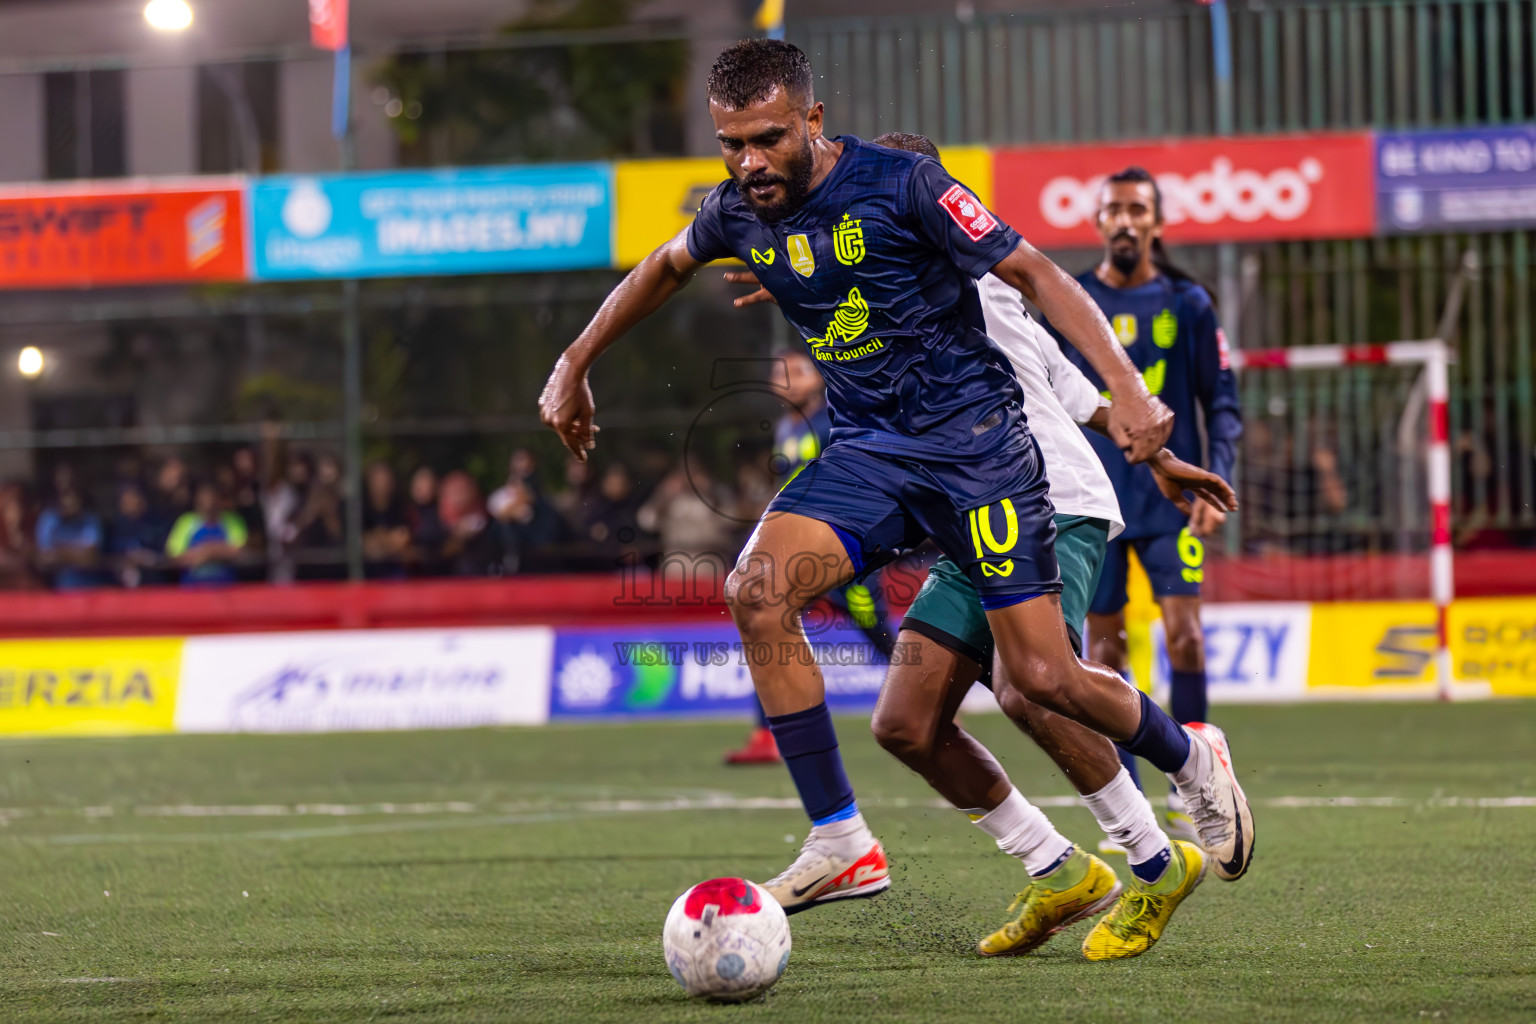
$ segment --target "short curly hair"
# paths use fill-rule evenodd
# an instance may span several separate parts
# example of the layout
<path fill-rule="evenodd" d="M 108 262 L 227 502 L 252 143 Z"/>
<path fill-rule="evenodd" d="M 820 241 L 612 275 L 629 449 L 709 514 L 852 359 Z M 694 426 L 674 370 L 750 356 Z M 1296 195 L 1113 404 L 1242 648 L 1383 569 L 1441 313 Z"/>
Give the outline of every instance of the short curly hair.
<path fill-rule="evenodd" d="M 889 132 L 872 139 L 873 143 L 884 147 L 914 152 L 939 160 L 941 155 L 932 141 L 925 136 L 919 134 L 898 132 Z"/>
<path fill-rule="evenodd" d="M 812 67 L 806 55 L 794 44 L 772 39 L 748 39 L 735 43 L 720 54 L 711 68 L 708 80 L 708 97 L 728 110 L 740 110 L 766 99 L 777 88 L 781 88 L 805 109 L 814 103 Z"/>

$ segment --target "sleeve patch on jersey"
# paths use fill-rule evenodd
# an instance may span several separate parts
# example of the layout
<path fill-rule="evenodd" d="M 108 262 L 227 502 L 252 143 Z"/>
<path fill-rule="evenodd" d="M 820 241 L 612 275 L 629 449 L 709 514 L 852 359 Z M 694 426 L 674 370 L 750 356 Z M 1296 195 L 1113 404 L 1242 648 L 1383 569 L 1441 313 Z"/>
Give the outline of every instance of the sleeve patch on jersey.
<path fill-rule="evenodd" d="M 1230 354 L 1227 339 L 1223 329 L 1219 327 L 1216 330 L 1216 337 L 1218 349 L 1220 370 L 1225 371 L 1229 370 L 1231 366 Z"/>
<path fill-rule="evenodd" d="M 979 241 L 998 226 L 997 220 L 968 192 L 961 185 L 955 184 L 937 201 L 972 241 Z"/>

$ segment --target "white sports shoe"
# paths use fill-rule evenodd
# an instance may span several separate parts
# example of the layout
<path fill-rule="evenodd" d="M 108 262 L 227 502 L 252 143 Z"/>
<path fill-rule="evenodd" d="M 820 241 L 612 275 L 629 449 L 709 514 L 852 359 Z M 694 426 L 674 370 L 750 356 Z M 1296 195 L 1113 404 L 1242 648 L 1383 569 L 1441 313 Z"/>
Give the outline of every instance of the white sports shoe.
<path fill-rule="evenodd" d="M 835 836 L 827 835 L 825 827 L 812 829 L 795 861 L 781 873 L 761 885 L 780 903 L 786 914 L 794 914 L 818 904 L 844 899 L 873 897 L 887 890 L 890 884 L 888 861 L 881 845 L 861 822 L 855 831 Z"/>
<path fill-rule="evenodd" d="M 1208 855 L 1211 867 L 1222 880 L 1233 881 L 1243 876 L 1251 861 L 1254 845 L 1254 825 L 1249 803 L 1236 777 L 1229 748 L 1222 729 L 1206 723 L 1193 723 L 1184 726 L 1200 768 L 1191 784 L 1176 786 L 1199 837 L 1200 845 Z"/>

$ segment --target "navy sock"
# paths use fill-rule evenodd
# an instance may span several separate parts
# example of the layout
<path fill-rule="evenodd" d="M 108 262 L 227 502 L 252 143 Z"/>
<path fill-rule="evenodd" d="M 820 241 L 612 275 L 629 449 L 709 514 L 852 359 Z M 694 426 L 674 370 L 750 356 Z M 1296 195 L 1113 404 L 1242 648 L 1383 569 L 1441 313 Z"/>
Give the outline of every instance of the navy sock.
<path fill-rule="evenodd" d="M 1203 722 L 1208 721 L 1207 675 L 1203 669 L 1193 672 L 1171 671 L 1171 714 L 1178 723 Z"/>
<path fill-rule="evenodd" d="M 824 702 L 808 709 L 785 715 L 767 717 L 767 721 L 796 786 L 804 807 L 814 826 L 847 819 L 857 813 L 853 792 L 844 770 L 830 713 Z"/>
<path fill-rule="evenodd" d="M 1180 770 L 1188 759 L 1191 744 L 1183 729 L 1145 694 L 1139 692 L 1141 708 L 1141 721 L 1134 735 L 1121 744 L 1126 751 L 1149 761 L 1160 771 L 1171 774 Z"/>
<path fill-rule="evenodd" d="M 1142 789 L 1136 757 L 1117 744 L 1115 749 L 1121 763 L 1129 774 L 1131 779 L 1138 789 Z"/>
<path fill-rule="evenodd" d="M 1171 861 L 1172 851 L 1170 845 L 1148 860 L 1138 864 L 1131 865 L 1132 872 L 1142 883 L 1151 884 L 1156 882 L 1163 876 Z"/>
<path fill-rule="evenodd" d="M 768 719 L 761 703 L 754 695 L 754 708 L 756 724 L 758 728 L 768 728 Z"/>

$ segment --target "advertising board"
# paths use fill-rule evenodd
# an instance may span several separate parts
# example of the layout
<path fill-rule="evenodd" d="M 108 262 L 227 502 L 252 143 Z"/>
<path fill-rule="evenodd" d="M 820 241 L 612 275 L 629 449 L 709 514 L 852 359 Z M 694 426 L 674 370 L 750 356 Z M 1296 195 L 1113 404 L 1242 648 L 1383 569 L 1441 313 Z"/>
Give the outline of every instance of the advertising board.
<path fill-rule="evenodd" d="M 242 280 L 246 275 L 244 235 L 244 186 L 238 179 L 168 179 L 160 182 L 39 186 L 0 191 L 0 288 L 65 288 Z"/>
<path fill-rule="evenodd" d="M 1457 130 L 1379 133 L 1376 138 L 1376 172 L 1378 217 L 1383 233 L 1442 231 L 1497 230 L 1536 225 L 1536 125 L 1519 125 Z"/>
<path fill-rule="evenodd" d="M 1102 183 L 1107 176 L 1129 166 L 1142 166 L 1155 176 L 1162 194 L 1167 239 L 1182 243 L 1369 236 L 1376 226 L 1373 205 L 1360 199 L 1372 192 L 1372 135 L 1362 132 L 1240 138 L 1198 138 L 1126 145 L 998 149 L 994 154 L 994 211 L 1038 247 L 1096 247 L 1101 243 L 1094 227 Z"/>
<path fill-rule="evenodd" d="M 1262 603 L 1203 604 L 1200 612 L 1204 631 L 1209 699 L 1214 703 L 1273 702 L 1300 700 L 1306 696 L 1309 652 L 1312 639 L 1312 607 L 1305 603 Z M 1162 694 L 1169 686 L 1169 667 L 1163 623 L 1159 619 L 1152 628 L 1154 650 L 1153 665 L 1154 690 Z"/>
<path fill-rule="evenodd" d="M 175 716 L 176 730 L 184 732 L 316 732 L 441 728 L 543 723 L 547 712 L 547 680 L 552 632 L 544 628 L 493 628 L 487 629 L 346 631 L 192 637 L 183 651 L 181 693 Z"/>
<path fill-rule="evenodd" d="M 261 178 L 251 185 L 252 271 L 257 279 L 323 278 L 566 270 L 608 267 L 611 261 L 611 171 L 605 163 Z"/>
<path fill-rule="evenodd" d="M 183 641 L 179 638 L 133 639 L 95 639 L 0 642 L 0 734 L 36 733 L 94 735 L 169 732 L 173 725 Z"/>

